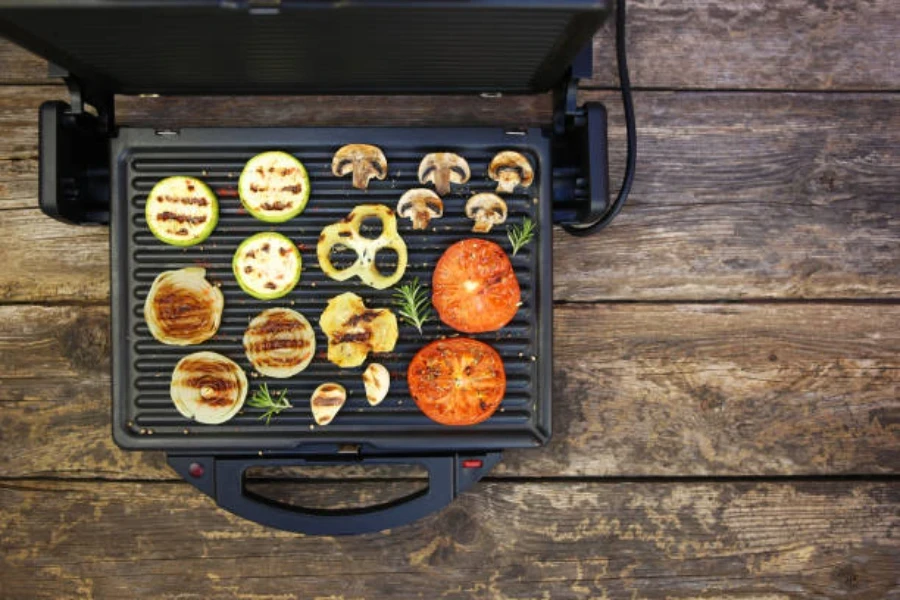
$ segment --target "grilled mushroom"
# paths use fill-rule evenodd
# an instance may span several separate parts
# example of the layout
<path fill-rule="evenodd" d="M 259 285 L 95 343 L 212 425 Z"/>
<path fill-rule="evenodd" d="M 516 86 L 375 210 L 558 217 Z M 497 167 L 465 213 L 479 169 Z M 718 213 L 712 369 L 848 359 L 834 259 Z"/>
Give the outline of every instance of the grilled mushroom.
<path fill-rule="evenodd" d="M 454 153 L 432 153 L 425 156 L 421 162 L 418 171 L 418 178 L 421 183 L 433 183 L 438 194 L 442 196 L 450 192 L 450 183 L 460 184 L 465 183 L 470 179 L 469 165 L 465 159 Z"/>
<path fill-rule="evenodd" d="M 488 169 L 489 178 L 498 182 L 496 193 L 511 193 L 515 190 L 516 186 L 527 187 L 532 184 L 534 177 L 533 169 L 530 163 L 522 154 L 512 151 L 502 151 L 493 158 Z"/>
<path fill-rule="evenodd" d="M 386 367 L 377 363 L 371 363 L 362 375 L 367 399 L 371 406 L 376 406 L 385 398 L 389 390 L 390 384 L 390 374 Z"/>
<path fill-rule="evenodd" d="M 326 425 L 330 423 L 343 406 L 346 400 L 346 391 L 344 387 L 336 383 L 324 383 L 316 388 L 311 397 L 311 408 L 314 419 L 318 425 Z"/>
<path fill-rule="evenodd" d="M 426 228 L 432 218 L 440 218 L 443 214 L 443 204 L 441 198 L 431 190 L 424 188 L 416 188 L 407 191 L 401 197 L 397 206 L 397 214 L 402 218 L 408 218 L 412 220 L 414 229 L 422 230 Z"/>
<path fill-rule="evenodd" d="M 490 231 L 494 225 L 504 223 L 507 217 L 507 207 L 505 202 L 498 196 L 492 193 L 481 193 L 472 196 L 467 202 L 465 208 L 466 216 L 475 221 L 472 232 L 485 233 Z"/>
<path fill-rule="evenodd" d="M 220 424 L 230 419 L 239 412 L 244 403 L 248 389 L 247 377 L 241 367 L 225 356 L 210 351 L 201 351 L 186 356 L 178 362 L 173 372 L 170 389 L 171 398 L 178 412 L 184 416 L 206 424 Z"/>
<path fill-rule="evenodd" d="M 359 189 L 367 189 L 369 181 L 373 178 L 384 180 L 387 173 L 387 161 L 381 149 L 373 145 L 361 144 L 350 144 L 342 147 L 335 153 L 332 163 L 332 173 L 339 178 L 352 172 L 353 187 Z"/>

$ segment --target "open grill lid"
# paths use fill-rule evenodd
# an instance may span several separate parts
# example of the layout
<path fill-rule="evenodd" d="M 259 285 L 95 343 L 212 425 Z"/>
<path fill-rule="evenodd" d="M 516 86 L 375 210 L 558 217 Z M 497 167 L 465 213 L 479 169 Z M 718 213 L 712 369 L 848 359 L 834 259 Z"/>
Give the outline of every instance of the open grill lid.
<path fill-rule="evenodd" d="M 609 10 L 608 0 L 204 0 L 60 0 L 0 0 L 0 34 L 76 75 L 88 87 L 121 94 L 232 94 L 544 92 L 560 82 L 577 53 L 587 45 Z"/>

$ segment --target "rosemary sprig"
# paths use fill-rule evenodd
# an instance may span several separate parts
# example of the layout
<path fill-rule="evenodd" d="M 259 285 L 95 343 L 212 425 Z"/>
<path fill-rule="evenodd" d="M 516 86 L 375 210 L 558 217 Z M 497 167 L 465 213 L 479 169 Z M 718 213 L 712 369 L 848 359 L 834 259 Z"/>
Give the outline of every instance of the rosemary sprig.
<path fill-rule="evenodd" d="M 394 292 L 394 300 L 402 319 L 417 328 L 421 335 L 422 327 L 427 321 L 432 320 L 432 314 L 429 294 L 419 281 L 417 277 L 412 282 L 397 287 Z"/>
<path fill-rule="evenodd" d="M 286 397 L 286 389 L 276 393 L 274 399 L 265 383 L 264 382 L 257 391 L 253 395 L 247 404 L 252 407 L 266 409 L 265 413 L 258 418 L 261 419 L 265 418 L 267 426 L 270 422 L 272 417 L 292 406 Z"/>
<path fill-rule="evenodd" d="M 519 250 L 533 239 L 535 230 L 535 224 L 530 218 L 526 217 L 523 221 L 521 226 L 514 225 L 509 227 L 507 234 L 512 247 L 512 253 L 515 256 Z"/>

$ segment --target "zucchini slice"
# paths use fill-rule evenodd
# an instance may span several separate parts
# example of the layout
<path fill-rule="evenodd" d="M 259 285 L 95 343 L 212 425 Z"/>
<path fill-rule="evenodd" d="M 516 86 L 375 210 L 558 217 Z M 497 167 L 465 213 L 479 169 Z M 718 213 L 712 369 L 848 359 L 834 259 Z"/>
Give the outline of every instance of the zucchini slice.
<path fill-rule="evenodd" d="M 242 242 L 235 253 L 232 263 L 233 271 L 237 282 L 244 291 L 255 298 L 266 300 L 282 297 L 291 291 L 299 281 L 302 268 L 301 254 L 293 242 L 283 235 L 275 232 L 263 232 L 254 235 Z"/>
<path fill-rule="evenodd" d="M 246 210 L 256 218 L 268 222 L 284 222 L 300 214 L 306 206 L 310 191 L 309 177 L 303 164 L 292 155 L 279 151 L 270 151 L 256 155 L 247 162 L 239 179 L 238 186 L 241 201 Z"/>
<path fill-rule="evenodd" d="M 218 201 L 212 190 L 203 182 L 195 178 L 183 176 L 172 176 L 159 181 L 148 194 L 145 211 L 148 226 L 153 235 L 163 242 L 174 246 L 191 246 L 202 242 L 213 232 L 218 220 Z"/>

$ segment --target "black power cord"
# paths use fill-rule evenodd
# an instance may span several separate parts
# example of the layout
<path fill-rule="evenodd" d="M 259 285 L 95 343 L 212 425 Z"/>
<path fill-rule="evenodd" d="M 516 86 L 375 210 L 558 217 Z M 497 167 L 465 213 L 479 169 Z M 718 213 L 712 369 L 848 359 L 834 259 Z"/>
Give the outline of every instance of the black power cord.
<path fill-rule="evenodd" d="M 624 206 L 632 186 L 635 170 L 637 149 L 635 120 L 630 81 L 626 58 L 625 15 L 625 8 L 626 0 L 617 0 L 616 9 L 616 56 L 625 118 L 627 151 L 625 172 L 621 186 L 616 198 L 603 214 L 591 223 L 584 225 L 575 225 L 571 224 L 562 226 L 565 231 L 575 236 L 585 236 L 590 235 L 606 227 L 616 216 Z"/>

